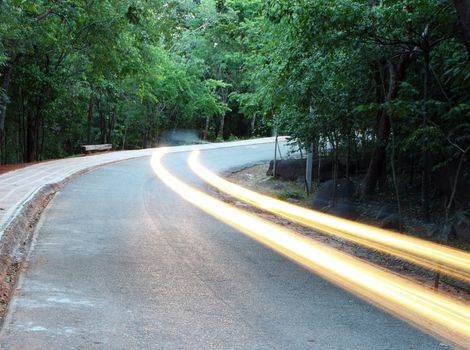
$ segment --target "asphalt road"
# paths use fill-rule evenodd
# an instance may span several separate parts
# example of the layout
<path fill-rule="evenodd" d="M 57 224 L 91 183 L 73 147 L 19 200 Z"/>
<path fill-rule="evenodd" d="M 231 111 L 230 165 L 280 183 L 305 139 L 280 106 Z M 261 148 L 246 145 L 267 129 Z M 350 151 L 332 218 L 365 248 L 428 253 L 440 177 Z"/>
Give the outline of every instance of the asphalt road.
<path fill-rule="evenodd" d="M 349 350 L 360 349 L 446 349 L 440 342 L 348 293 L 341 290 L 185 202 L 158 180 L 152 171 L 147 157 L 102 167 L 73 181 L 57 194 L 43 216 L 36 232 L 36 241 L 1 333 L 0 344 L 3 349 L 345 349 Z M 201 161 L 210 168 L 219 172 L 270 158 L 272 154 L 272 144 L 202 151 Z M 164 162 L 167 169 L 183 180 L 201 188 L 206 188 L 186 166 L 187 153 L 174 153 L 166 156 Z"/>

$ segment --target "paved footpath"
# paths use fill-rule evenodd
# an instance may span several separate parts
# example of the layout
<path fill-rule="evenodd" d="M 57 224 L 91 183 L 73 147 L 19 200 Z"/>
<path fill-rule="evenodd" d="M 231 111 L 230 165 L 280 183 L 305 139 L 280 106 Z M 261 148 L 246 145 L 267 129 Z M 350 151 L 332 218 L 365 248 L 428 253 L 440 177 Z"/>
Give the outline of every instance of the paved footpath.
<path fill-rule="evenodd" d="M 34 195 L 38 191 L 46 185 L 58 183 L 75 174 L 90 168 L 114 162 L 126 160 L 134 158 L 150 156 L 156 149 L 142 149 L 144 150 L 122 151 L 105 153 L 94 155 L 49 161 L 13 171 L 0 175 L 0 241 L 3 234 L 22 207 L 25 206 Z M 262 138 L 258 139 L 221 143 L 194 145 L 169 147 L 168 152 L 183 152 L 194 149 L 213 149 L 255 144 L 269 143 L 273 142 L 274 138 Z"/>

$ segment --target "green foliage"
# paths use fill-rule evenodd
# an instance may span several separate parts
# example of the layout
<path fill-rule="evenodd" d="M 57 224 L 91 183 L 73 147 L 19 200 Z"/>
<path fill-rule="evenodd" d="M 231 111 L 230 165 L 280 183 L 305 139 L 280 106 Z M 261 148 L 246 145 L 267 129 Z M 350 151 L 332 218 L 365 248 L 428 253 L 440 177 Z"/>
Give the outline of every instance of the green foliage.
<path fill-rule="evenodd" d="M 237 47 L 231 48 L 231 34 L 238 26 L 230 22 L 237 14 L 227 7 L 217 12 L 214 1 L 203 1 L 200 6 L 191 1 L 123 1 L 111 0 L 87 2 L 73 0 L 62 2 L 0 1 L 0 10 L 3 19 L 0 25 L 0 84 L 10 69 L 13 73 L 6 89 L 0 88 L 0 107 L 6 110 L 6 123 L 2 135 L 1 162 L 14 162 L 65 156 L 79 150 L 82 143 L 112 142 L 118 148 L 146 147 L 158 144 L 161 135 L 166 129 L 185 128 L 201 129 L 204 117 L 220 117 L 231 111 L 227 97 L 234 81 L 228 81 L 228 71 L 233 68 Z"/>
<path fill-rule="evenodd" d="M 277 194 L 279 198 L 284 200 L 289 199 L 304 199 L 305 197 L 304 193 L 303 193 L 296 191 L 288 190 L 284 190 Z"/>

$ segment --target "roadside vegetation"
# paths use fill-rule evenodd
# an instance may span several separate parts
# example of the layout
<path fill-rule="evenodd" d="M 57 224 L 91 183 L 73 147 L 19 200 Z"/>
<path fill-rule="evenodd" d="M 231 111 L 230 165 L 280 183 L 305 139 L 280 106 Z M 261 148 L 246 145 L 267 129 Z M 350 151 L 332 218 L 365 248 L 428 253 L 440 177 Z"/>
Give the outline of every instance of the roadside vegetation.
<path fill-rule="evenodd" d="M 290 135 L 297 147 L 313 150 L 314 158 L 331 164 L 331 177 L 335 182 L 342 177 L 361 176 L 356 194 L 363 198 L 387 194 L 401 216 L 403 201 L 412 202 L 422 220 L 443 222 L 446 238 L 457 230 L 464 236 L 469 232 L 470 181 L 470 3 L 464 0 L 265 0 L 172 0 L 168 1 L 120 0 L 49 0 L 33 1 L 5 0 L 0 3 L 0 158 L 1 164 L 37 161 L 79 153 L 82 144 L 112 143 L 115 149 L 147 148 L 165 142 L 164 134 L 181 129 L 195 130 L 201 140 L 217 141 L 277 133 Z"/>

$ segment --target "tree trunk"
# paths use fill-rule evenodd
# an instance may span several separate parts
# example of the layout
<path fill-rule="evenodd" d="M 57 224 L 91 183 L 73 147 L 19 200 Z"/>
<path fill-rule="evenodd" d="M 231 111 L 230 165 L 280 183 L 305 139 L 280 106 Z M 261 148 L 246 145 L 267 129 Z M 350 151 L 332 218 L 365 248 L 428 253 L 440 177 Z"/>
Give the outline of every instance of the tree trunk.
<path fill-rule="evenodd" d="M 91 132 L 92 128 L 93 112 L 94 102 L 93 104 L 93 99 L 94 98 L 90 97 L 89 102 L 87 120 L 87 135 L 86 140 L 87 144 L 90 144 L 91 142 Z"/>
<path fill-rule="evenodd" d="M 391 149 L 392 147 L 391 154 L 391 164 L 392 176 L 395 193 L 395 195 L 397 206 L 399 218 L 399 231 L 402 232 L 402 222 L 403 224 L 400 196 L 397 179 L 396 175 L 395 162 L 395 133 L 393 128 L 393 124 L 390 118 L 391 138 L 391 143 L 392 141 Z"/>
<path fill-rule="evenodd" d="M 26 103 L 24 95 L 23 90 L 20 85 L 18 89 L 18 93 L 20 104 L 20 112 L 18 115 L 18 124 L 19 126 L 18 131 L 17 146 L 18 144 L 16 158 L 18 162 L 24 161 L 26 154 L 26 124 L 27 118 Z"/>
<path fill-rule="evenodd" d="M 3 79 L 1 87 L 2 91 L 0 93 L 4 94 L 5 95 L 4 99 L 0 94 L 0 141 L 2 138 L 5 125 L 6 115 L 7 102 L 7 98 L 9 87 L 11 81 L 13 69 L 13 65 L 11 63 L 6 69 Z"/>
<path fill-rule="evenodd" d="M 101 107 L 101 103 L 99 101 L 97 105 L 98 109 L 99 118 L 100 132 L 100 143 L 102 144 L 106 143 L 106 121 L 105 114 Z"/>
<path fill-rule="evenodd" d="M 349 181 L 350 177 L 350 172 L 351 154 L 351 130 L 349 130 L 347 138 L 347 147 L 346 166 L 346 177 Z"/>
<path fill-rule="evenodd" d="M 363 191 L 363 195 L 371 194 L 375 193 L 378 184 L 380 190 L 386 189 L 386 149 L 390 132 L 390 126 L 389 119 L 385 112 L 381 111 L 378 117 L 377 126 L 377 139 L 375 147 L 364 182 Z"/>
<path fill-rule="evenodd" d="M 108 122 L 107 135 L 107 143 L 112 143 L 112 132 L 114 128 L 116 117 L 116 108 L 114 107 L 111 112 L 111 115 Z"/>
<path fill-rule="evenodd" d="M 256 118 L 256 114 L 254 114 L 251 120 L 251 136 L 254 137 L 255 135 Z"/>
<path fill-rule="evenodd" d="M 463 35 L 468 54 L 470 60 L 470 0 L 454 0 L 454 4 L 456 9 Z"/>
<path fill-rule="evenodd" d="M 128 122 L 126 118 L 124 131 L 123 135 L 122 140 L 122 150 L 126 149 L 125 148 L 126 139 L 128 127 Z"/>
<path fill-rule="evenodd" d="M 410 176 L 409 181 L 409 186 L 412 187 L 414 186 L 415 167 L 415 162 L 413 154 L 409 159 L 409 172 Z"/>
<path fill-rule="evenodd" d="M 390 130 L 389 121 L 382 108 L 377 112 L 376 131 L 376 145 L 372 155 L 362 189 L 362 195 L 373 194 L 375 191 L 380 178 L 383 184 L 383 180 L 384 168 L 386 168 L 386 146 Z M 376 99 L 378 103 L 383 103 L 386 95 L 385 86 L 386 75 L 385 68 L 385 62 L 379 62 L 377 68 L 374 78 L 376 85 Z"/>
<path fill-rule="evenodd" d="M 208 116 L 206 116 L 205 121 L 205 125 L 203 133 L 203 140 L 207 140 L 208 139 L 208 135 L 210 123 L 210 117 Z"/>
<path fill-rule="evenodd" d="M 426 221 L 430 221 L 430 208 L 429 204 L 430 196 L 430 178 L 431 172 L 430 153 L 427 147 L 428 142 L 423 142 L 423 167 L 422 186 L 421 190 L 422 194 L 421 198 L 422 204 L 422 210 L 423 216 Z M 428 117 L 425 103 L 428 97 L 431 86 L 430 57 L 430 48 L 428 40 L 429 30 L 429 24 L 423 34 L 424 43 L 423 48 L 423 52 L 425 65 L 424 74 L 423 108 L 423 121 L 422 119 L 423 128 L 426 128 L 428 124 Z"/>
<path fill-rule="evenodd" d="M 30 162 L 34 160 L 35 146 L 35 136 L 34 138 L 35 132 L 35 118 L 30 114 L 27 115 L 26 130 L 26 144 L 24 157 L 23 161 L 26 162 Z"/>
<path fill-rule="evenodd" d="M 222 140 L 223 142 L 224 136 L 224 129 L 225 119 L 225 115 L 222 115 L 220 118 L 220 123 L 218 135 L 218 138 Z"/>
<path fill-rule="evenodd" d="M 34 113 L 30 113 L 27 115 L 26 136 L 26 153 L 24 159 L 25 162 L 32 162 L 38 160 L 39 152 L 39 138 L 41 123 L 40 119 L 41 117 L 41 99 L 40 97 L 36 105 L 36 109 Z"/>
<path fill-rule="evenodd" d="M 5 164 L 6 156 L 5 158 L 6 147 L 4 147 L 4 142 L 5 126 L 6 114 L 8 97 L 8 92 L 11 79 L 13 70 L 13 64 L 10 64 L 6 69 L 2 82 L 1 86 L 0 97 L 0 148 L 5 152 L 2 152 L 4 160 L 0 161 Z"/>
<path fill-rule="evenodd" d="M 377 117 L 376 138 L 376 145 L 369 166 L 367 174 L 363 183 L 362 195 L 374 194 L 378 186 L 381 191 L 385 190 L 387 186 L 386 167 L 386 149 L 390 134 L 390 117 L 384 109 L 379 109 Z M 378 103 L 388 102 L 393 100 L 397 97 L 399 89 L 399 85 L 405 77 L 405 73 L 411 62 L 411 56 L 410 52 L 401 53 L 398 64 L 393 64 L 390 60 L 386 61 L 381 61 L 378 65 L 378 69 L 375 78 L 377 85 L 377 97 Z"/>
<path fill-rule="evenodd" d="M 217 138 L 221 139 L 223 142 L 224 138 L 224 134 L 225 116 L 225 112 L 220 118 L 220 123 L 219 130 Z M 228 96 L 228 92 L 226 89 L 222 89 L 221 98 L 222 96 L 222 101 L 223 103 L 227 103 Z M 222 76 L 221 73 L 218 75 Z"/>
<path fill-rule="evenodd" d="M 278 134 L 276 129 L 275 139 L 275 143 L 274 148 L 275 148 L 274 152 L 273 169 L 273 177 L 276 178 L 277 174 L 277 162 L 278 140 Z"/>
<path fill-rule="evenodd" d="M 48 90 L 47 86 L 43 83 L 39 97 L 36 98 L 35 108 L 34 112 L 30 111 L 27 115 L 26 130 L 26 150 L 24 160 L 27 162 L 31 162 L 39 160 L 39 157 L 42 150 L 41 134 L 43 123 L 42 109 L 45 100 L 47 100 Z M 46 64 L 46 68 L 45 73 L 48 74 L 49 59 L 47 57 Z"/>
<path fill-rule="evenodd" d="M 143 136 L 142 143 L 142 148 L 144 149 L 148 148 L 148 130 L 146 127 L 143 131 L 143 133 L 142 138 Z"/>

